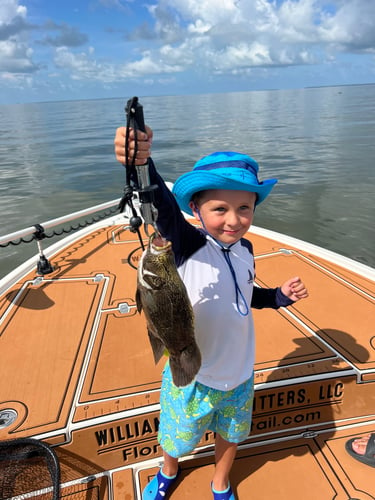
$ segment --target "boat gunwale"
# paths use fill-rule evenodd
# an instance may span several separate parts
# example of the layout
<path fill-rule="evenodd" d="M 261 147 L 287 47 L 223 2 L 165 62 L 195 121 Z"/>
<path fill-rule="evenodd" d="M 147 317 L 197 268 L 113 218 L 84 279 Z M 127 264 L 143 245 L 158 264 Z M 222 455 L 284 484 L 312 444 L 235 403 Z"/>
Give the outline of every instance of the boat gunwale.
<path fill-rule="evenodd" d="M 304 240 L 268 229 L 252 225 L 248 232 L 251 238 L 251 234 L 257 235 L 274 240 L 285 245 L 289 245 L 297 249 L 311 254 L 359 275 L 370 280 L 375 281 L 375 269 L 367 265 L 333 251 L 324 248 Z M 61 250 L 82 237 L 98 229 L 124 223 L 125 220 L 131 216 L 126 209 L 121 213 L 115 213 L 100 221 L 96 222 L 65 237 L 47 247 L 43 252 L 48 259 Z M 0 294 L 3 294 L 8 288 L 12 286 L 26 274 L 36 265 L 39 255 L 35 254 L 3 277 L 0 281 Z M 74 212 L 56 219 L 52 219 L 42 224 L 42 228 L 49 228 L 107 208 L 113 207 L 119 200 L 117 199 L 91 207 L 85 210 Z M 10 241 L 5 238 L 15 239 L 10 237 L 18 234 L 17 238 L 35 233 L 35 227 L 33 226 L 23 230 L 0 237 L 0 242 Z M 183 213 L 187 220 L 193 219 L 191 215 L 184 212 Z M 135 196 L 135 206 L 139 202 Z M 167 183 L 168 187 L 172 187 L 172 183 Z"/>

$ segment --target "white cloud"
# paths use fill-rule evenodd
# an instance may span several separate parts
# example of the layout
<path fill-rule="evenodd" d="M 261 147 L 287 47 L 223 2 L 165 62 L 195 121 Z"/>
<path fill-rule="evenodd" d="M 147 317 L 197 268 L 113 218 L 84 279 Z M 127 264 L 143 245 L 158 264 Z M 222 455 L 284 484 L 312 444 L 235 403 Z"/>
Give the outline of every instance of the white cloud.
<path fill-rule="evenodd" d="M 18 0 L 2 0 L 0 4 L 0 25 L 4 23 L 8 23 L 17 16 L 26 17 L 27 12 L 27 8 L 22 5 L 18 5 Z"/>
<path fill-rule="evenodd" d="M 29 28 L 26 21 L 27 11 L 26 7 L 18 4 L 18 0 L 2 0 L 0 4 L 0 77 L 2 76 L 5 82 L 14 81 L 8 75 L 13 73 L 17 75 L 17 79 L 22 78 L 20 75 L 25 75 L 26 80 L 29 74 L 37 70 L 38 66 L 32 60 L 33 51 L 25 39 L 25 33 Z"/>
<path fill-rule="evenodd" d="M 76 53 L 71 52 L 67 47 L 60 47 L 56 49 L 54 60 L 56 67 L 68 71 L 71 78 L 76 80 L 87 79 L 97 79 L 99 74 L 105 73 L 105 68 L 95 60 L 92 48 L 89 49 L 87 53 L 83 51 Z"/>
<path fill-rule="evenodd" d="M 360 51 L 367 52 L 375 52 L 375 2 L 371 0 L 351 0 L 341 4 L 335 16 L 326 16 L 322 25 L 318 31 L 322 41 L 341 46 L 344 50 L 356 52 Z"/>
<path fill-rule="evenodd" d="M 60 47 L 56 51 L 54 62 L 57 67 L 67 72 L 73 80 L 85 80 L 96 81 L 104 83 L 109 83 L 123 79 L 130 79 L 132 80 L 149 75 L 166 73 L 169 74 L 181 71 L 184 68 L 177 64 L 176 54 L 173 58 L 173 65 L 156 59 L 148 52 L 144 52 L 140 60 L 116 65 L 106 62 L 98 61 L 95 57 L 94 50 L 91 46 L 87 52 L 72 53 L 67 47 Z M 166 46 L 162 52 L 168 51 Z"/>
<path fill-rule="evenodd" d="M 325 4 L 324 0 L 287 0 L 280 2 L 261 0 L 226 0 L 219 3 L 215 0 L 160 0 L 151 11 L 154 16 L 159 33 L 168 12 L 168 17 L 179 21 L 180 42 L 154 53 L 155 58 L 160 58 L 163 63 L 167 65 L 180 54 L 180 66 L 203 66 L 222 73 L 260 66 L 281 66 L 311 64 L 319 60 L 324 61 L 325 57 L 333 51 L 372 51 L 375 46 L 375 2 L 367 0 L 338 0 Z M 195 43 L 199 36 L 199 44 Z M 190 60 L 193 52 L 194 60 Z"/>
<path fill-rule="evenodd" d="M 107 15 L 110 9 L 127 19 L 129 11 L 139 13 L 141 9 L 147 8 L 149 17 L 138 17 L 133 30 L 128 31 L 126 39 L 111 47 L 108 41 L 110 36 L 118 36 L 119 28 L 114 23 L 112 35 L 108 33 L 110 27 L 98 24 L 95 28 L 95 35 L 85 31 L 84 26 L 65 24 L 59 19 L 46 20 L 38 26 L 33 26 L 28 19 L 28 12 L 21 0 L 0 0 L 0 76 L 6 83 L 12 80 L 9 75 L 14 74 L 19 81 L 24 78 L 28 85 L 32 77 L 46 78 L 48 74 L 61 75 L 60 82 L 97 82 L 107 85 L 140 79 L 144 82 L 171 81 L 189 72 L 193 78 L 198 75 L 206 80 L 217 75 L 248 75 L 263 68 L 265 74 L 270 68 L 333 63 L 343 54 L 362 54 L 375 53 L 375 0 L 151 0 L 146 7 L 135 0 L 95 0 L 91 5 L 97 9 L 105 7 Z"/>
<path fill-rule="evenodd" d="M 219 0 L 221 2 L 209 0 L 159 0 L 157 3 L 150 7 L 152 13 L 160 18 L 167 17 L 172 15 L 186 23 L 192 22 L 193 23 L 199 20 L 209 23 L 211 25 L 233 18 L 236 14 L 238 12 L 237 3 L 242 3 L 235 0 Z"/>
<path fill-rule="evenodd" d="M 32 62 L 32 49 L 21 43 L 10 40 L 11 41 L 0 41 L 0 65 L 1 71 L 19 73 L 30 73 L 36 70 L 36 66 Z"/>

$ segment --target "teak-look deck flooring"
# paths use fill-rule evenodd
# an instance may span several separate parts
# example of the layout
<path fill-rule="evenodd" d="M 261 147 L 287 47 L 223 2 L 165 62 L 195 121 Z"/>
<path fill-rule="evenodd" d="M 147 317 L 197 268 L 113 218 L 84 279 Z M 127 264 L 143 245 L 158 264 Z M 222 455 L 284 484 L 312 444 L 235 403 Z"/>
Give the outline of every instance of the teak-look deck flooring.
<path fill-rule="evenodd" d="M 50 258 L 56 271 L 43 277 L 30 272 L 0 296 L 0 416 L 10 410 L 17 418 L 7 426 L 0 417 L 0 440 L 34 436 L 53 445 L 61 464 L 62 497 L 137 500 L 143 488 L 156 472 L 161 453 L 157 441 L 159 391 L 163 361 L 155 367 L 147 336 L 144 318 L 137 313 L 135 302 L 136 267 L 141 254 L 139 240 L 122 224 L 97 228 Z M 375 431 L 375 368 L 374 281 L 310 253 L 255 233 L 249 235 L 256 253 L 256 282 L 258 286 L 275 287 L 291 276 L 300 275 L 309 287 L 310 297 L 287 309 L 254 311 L 257 345 L 255 380 L 256 385 L 252 433 L 240 447 L 230 480 L 240 500 L 367 500 L 375 498 L 375 469 L 357 462 L 345 452 L 345 442 L 352 437 Z M 182 460 L 182 476 L 170 498 L 176 500 L 211 500 L 210 483 L 214 465 L 212 433 L 208 432 L 193 455 Z M 34 482 L 28 491 L 44 487 Z"/>

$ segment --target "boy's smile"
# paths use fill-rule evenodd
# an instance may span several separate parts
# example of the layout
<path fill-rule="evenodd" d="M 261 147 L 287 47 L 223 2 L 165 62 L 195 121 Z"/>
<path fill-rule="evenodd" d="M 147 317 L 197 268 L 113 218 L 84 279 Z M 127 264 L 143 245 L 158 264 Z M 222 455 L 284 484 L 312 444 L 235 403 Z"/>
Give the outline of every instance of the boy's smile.
<path fill-rule="evenodd" d="M 190 206 L 196 219 L 201 221 L 208 233 L 223 244 L 229 245 L 238 241 L 248 230 L 252 222 L 254 213 L 254 208 L 256 200 L 256 194 L 248 191 L 220 190 L 205 190 L 194 205 L 192 201 Z"/>

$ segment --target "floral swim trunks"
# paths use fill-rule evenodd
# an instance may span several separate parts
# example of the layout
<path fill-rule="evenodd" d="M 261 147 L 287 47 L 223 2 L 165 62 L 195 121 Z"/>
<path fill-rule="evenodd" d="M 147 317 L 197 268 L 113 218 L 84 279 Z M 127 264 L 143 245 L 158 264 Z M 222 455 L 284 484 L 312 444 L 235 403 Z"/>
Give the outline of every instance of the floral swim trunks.
<path fill-rule="evenodd" d="M 189 453 L 197 446 L 207 429 L 217 433 L 228 442 L 238 443 L 246 439 L 250 432 L 254 391 L 253 376 L 249 379 L 234 389 L 227 391 L 223 391 L 211 388 L 195 381 L 185 387 L 176 387 L 173 383 L 169 363 L 167 363 L 164 372 L 160 398 L 161 409 L 158 439 L 161 446 L 170 456 L 177 458 Z"/>

